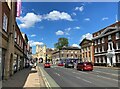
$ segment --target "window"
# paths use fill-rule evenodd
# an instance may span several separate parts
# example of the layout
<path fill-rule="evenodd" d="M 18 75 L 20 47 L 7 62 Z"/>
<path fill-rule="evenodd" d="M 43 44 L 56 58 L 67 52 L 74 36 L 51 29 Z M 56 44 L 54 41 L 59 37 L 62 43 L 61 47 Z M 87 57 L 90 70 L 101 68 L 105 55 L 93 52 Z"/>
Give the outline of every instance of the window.
<path fill-rule="evenodd" d="M 100 54 L 100 47 L 98 47 L 98 51 Z"/>
<path fill-rule="evenodd" d="M 101 63 L 101 57 L 99 57 L 99 63 Z"/>
<path fill-rule="evenodd" d="M 91 57 L 91 53 L 89 51 L 89 57 Z"/>
<path fill-rule="evenodd" d="M 62 56 L 63 58 L 63 53 Z"/>
<path fill-rule="evenodd" d="M 68 53 L 67 56 L 68 58 Z"/>
<path fill-rule="evenodd" d="M 97 63 L 97 58 L 95 56 L 95 63 Z"/>
<path fill-rule="evenodd" d="M 104 43 L 104 38 L 102 38 L 102 43 Z"/>
<path fill-rule="evenodd" d="M 97 45 L 97 40 L 95 40 L 95 45 Z"/>
<path fill-rule="evenodd" d="M 90 47 L 87 47 L 87 51 L 90 51 Z"/>
<path fill-rule="evenodd" d="M 105 57 L 103 55 L 103 63 L 107 62 L 105 61 Z"/>
<path fill-rule="evenodd" d="M 114 43 L 110 42 L 108 44 L 108 50 L 113 50 L 113 44 Z"/>
<path fill-rule="evenodd" d="M 111 35 L 109 35 L 108 38 L 108 40 L 111 40 Z"/>
<path fill-rule="evenodd" d="M 120 63 L 120 55 L 117 55 L 117 62 Z"/>
<path fill-rule="evenodd" d="M 15 30 L 14 40 L 16 43 L 17 39 L 17 34 Z"/>
<path fill-rule="evenodd" d="M 86 59 L 87 57 L 87 51 L 86 53 Z"/>
<path fill-rule="evenodd" d="M 23 48 L 23 41 L 21 44 L 22 50 Z"/>
<path fill-rule="evenodd" d="M 98 39 L 98 44 L 100 44 L 100 39 Z"/>
<path fill-rule="evenodd" d="M 8 18 L 4 12 L 3 21 L 3 29 L 7 32 L 8 20 Z"/>
<path fill-rule="evenodd" d="M 102 48 L 102 52 L 106 51 L 105 50 L 103 45 Z"/>
<path fill-rule="evenodd" d="M 116 39 L 119 39 L 119 33 L 116 33 Z"/>
<path fill-rule="evenodd" d="M 120 40 L 118 43 L 118 49 L 120 49 Z"/>
<path fill-rule="evenodd" d="M 110 50 L 112 50 L 112 44 L 110 44 Z"/>
<path fill-rule="evenodd" d="M 19 36 L 18 34 L 17 43 L 18 45 L 19 43 Z"/>
<path fill-rule="evenodd" d="M 97 48 L 95 48 L 95 53 L 97 53 Z"/>

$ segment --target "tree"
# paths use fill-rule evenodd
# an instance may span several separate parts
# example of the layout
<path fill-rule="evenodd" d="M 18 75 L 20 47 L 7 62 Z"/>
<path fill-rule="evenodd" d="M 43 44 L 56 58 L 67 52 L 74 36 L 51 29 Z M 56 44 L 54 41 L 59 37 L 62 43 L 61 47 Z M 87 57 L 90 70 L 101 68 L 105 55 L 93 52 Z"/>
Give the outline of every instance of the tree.
<path fill-rule="evenodd" d="M 68 47 L 69 41 L 68 43 L 68 39 L 63 37 L 64 38 L 59 38 L 57 43 L 54 44 L 54 47 L 58 49 L 62 49 L 63 45 L 64 46 Z"/>

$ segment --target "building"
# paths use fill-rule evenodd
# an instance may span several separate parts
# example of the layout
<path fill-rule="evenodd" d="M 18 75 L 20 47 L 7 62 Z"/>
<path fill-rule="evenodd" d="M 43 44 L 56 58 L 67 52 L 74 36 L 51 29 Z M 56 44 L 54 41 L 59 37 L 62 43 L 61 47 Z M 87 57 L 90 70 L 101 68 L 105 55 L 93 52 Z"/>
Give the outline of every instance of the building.
<path fill-rule="evenodd" d="M 32 55 L 33 60 L 34 59 L 37 58 L 38 59 L 42 59 L 44 63 L 46 60 L 46 45 L 36 45 L 36 53 Z"/>
<path fill-rule="evenodd" d="M 23 45 L 23 57 L 22 64 L 22 68 L 24 68 L 26 63 L 29 61 L 28 56 L 29 56 L 30 46 L 28 44 L 28 38 L 26 34 L 24 33 L 22 33 L 22 36 L 24 40 Z"/>
<path fill-rule="evenodd" d="M 16 70 L 15 71 L 21 70 L 23 67 L 22 68 L 23 63 L 22 65 L 24 57 L 23 52 L 24 46 L 23 48 L 24 40 L 22 36 L 22 33 L 21 33 L 19 28 L 17 24 L 16 22 L 16 24 L 14 34 L 14 56 L 13 67 L 16 67 Z"/>
<path fill-rule="evenodd" d="M 2 79 L 7 79 L 14 74 L 15 68 L 17 72 L 19 70 L 20 70 L 24 68 L 24 57 L 25 53 L 27 56 L 27 52 L 30 52 L 28 51 L 27 50 L 27 45 L 29 45 L 25 42 L 29 42 L 28 41 L 27 37 L 25 40 L 21 33 L 19 28 L 16 22 L 17 7 L 17 3 L 16 2 L 12 2 L 8 0 L 5 2 L 1 2 L 0 0 L 0 7 L 3 9 L 0 9 L 1 14 L 2 12 L 2 16 L 0 16 L 0 18 L 2 21 L 2 23 L 0 25 L 0 35 L 2 39 L 0 39 L 1 43 L 0 41 L 0 64 L 2 64 L 0 68 L 2 69 L 0 71 L 2 72 L 1 76 L 2 74 Z"/>
<path fill-rule="evenodd" d="M 117 66 L 119 65 L 120 67 L 120 22 L 117 22 L 113 24 L 109 26 L 108 25 L 105 29 L 104 27 L 103 29 L 98 31 L 94 33 L 93 34 L 94 50 L 94 55 L 95 65 L 111 66 Z"/>
<path fill-rule="evenodd" d="M 81 52 L 80 48 L 76 47 L 75 47 L 69 46 L 71 47 L 64 47 L 60 50 L 54 50 L 53 54 L 52 52 L 52 57 L 53 63 L 55 63 L 60 60 L 71 59 L 77 59 L 78 60 L 79 59 L 80 61 L 81 57 Z"/>
<path fill-rule="evenodd" d="M 84 38 L 79 45 L 81 46 L 82 60 L 84 62 L 90 62 L 94 63 L 94 50 L 93 52 L 94 48 L 93 45 L 92 40 L 91 40 Z"/>
<path fill-rule="evenodd" d="M 46 49 L 46 53 L 47 59 L 46 57 L 47 61 L 53 62 L 52 61 L 52 57 L 53 49 L 49 48 Z"/>
<path fill-rule="evenodd" d="M 5 78 L 3 79 L 8 79 L 9 77 L 9 76 L 13 75 L 13 69 L 14 53 L 14 49 L 13 51 L 14 47 L 14 34 L 16 22 L 16 10 L 17 6 L 15 2 L 8 2 L 10 1 L 6 2 L 1 2 L 0 0 L 0 5 L 2 8 L 2 18 L 1 17 L 0 15 L 1 20 L 2 19 L 2 26 L 0 26 L 0 33 L 2 37 L 1 36 L 2 40 L 1 42 L 3 43 L 0 45 L 0 49 L 2 50 L 2 61 L 1 59 L 2 63 L 2 79 Z"/>

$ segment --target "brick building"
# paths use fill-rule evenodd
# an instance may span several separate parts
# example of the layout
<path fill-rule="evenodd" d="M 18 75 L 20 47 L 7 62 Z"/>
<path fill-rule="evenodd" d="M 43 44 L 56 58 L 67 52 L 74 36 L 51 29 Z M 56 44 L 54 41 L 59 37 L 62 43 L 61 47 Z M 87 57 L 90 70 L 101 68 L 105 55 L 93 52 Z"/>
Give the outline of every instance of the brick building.
<path fill-rule="evenodd" d="M 16 24 L 14 34 L 14 59 L 13 66 L 16 67 L 16 71 L 22 69 L 23 57 L 23 48 L 24 40 L 21 33 L 19 28 L 17 24 L 16 22 Z"/>
<path fill-rule="evenodd" d="M 90 62 L 94 63 L 94 50 L 93 52 L 94 48 L 93 45 L 92 40 L 91 40 L 84 38 L 80 44 L 79 45 L 81 46 L 82 60 L 84 62 Z"/>
<path fill-rule="evenodd" d="M 54 63 L 57 61 L 67 59 L 79 59 L 80 61 L 81 57 L 81 52 L 80 48 L 76 47 L 75 47 L 69 46 L 71 47 L 64 47 L 60 50 L 55 50 L 52 54 L 52 59 Z"/>
<path fill-rule="evenodd" d="M 12 2 L 8 0 L 5 2 L 1 2 L 0 0 L 0 8 L 1 6 L 0 12 L 2 13 L 0 17 L 1 20 L 0 25 L 0 35 L 2 39 L 0 39 L 1 42 L 0 47 L 0 55 L 1 59 L 0 60 L 0 64 L 2 64 L 2 68 L 1 69 L 3 70 L 0 70 L 2 73 L 2 79 L 7 79 L 12 75 L 14 74 L 15 67 L 16 65 L 17 70 L 22 69 L 24 66 L 23 67 L 24 61 L 23 62 L 24 57 L 24 51 L 25 51 L 24 49 L 25 47 L 27 51 L 27 45 L 28 45 L 27 43 L 24 48 L 24 45 L 26 41 L 23 37 L 17 24 L 16 21 L 17 4 L 16 2 Z"/>
<path fill-rule="evenodd" d="M 94 49 L 95 65 L 99 65 L 110 66 L 116 66 L 120 65 L 120 22 L 117 22 L 101 30 L 94 33 L 93 34 Z"/>
<path fill-rule="evenodd" d="M 3 77 L 4 75 L 4 79 L 9 79 L 7 78 L 11 75 L 13 75 L 13 61 L 14 49 L 13 51 L 14 47 L 14 33 L 15 29 L 16 13 L 16 6 L 17 6 L 15 2 L 8 2 L 10 1 L 6 2 L 1 2 L 0 0 L 0 5 L 2 8 L 1 7 L 2 13 L 2 19 L 1 17 L 2 21 L 2 25 L 1 23 L 2 26 L 0 26 L 0 32 L 2 35 L 2 45 L 1 43 L 0 48 L 2 51 L 2 79 Z"/>

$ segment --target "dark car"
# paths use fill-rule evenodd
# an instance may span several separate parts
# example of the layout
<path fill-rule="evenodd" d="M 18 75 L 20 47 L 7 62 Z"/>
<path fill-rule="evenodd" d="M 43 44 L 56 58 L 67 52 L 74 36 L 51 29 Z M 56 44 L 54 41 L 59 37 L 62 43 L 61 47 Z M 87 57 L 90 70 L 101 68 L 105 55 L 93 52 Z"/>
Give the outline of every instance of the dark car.
<path fill-rule="evenodd" d="M 44 66 L 44 68 L 50 68 L 51 67 L 50 63 L 45 63 Z"/>
<path fill-rule="evenodd" d="M 93 64 L 90 62 L 80 62 L 82 63 L 78 63 L 77 66 L 77 70 L 85 70 L 88 71 L 86 70 L 91 71 L 93 70 Z"/>
<path fill-rule="evenodd" d="M 65 66 L 64 64 L 65 68 L 74 68 L 74 62 L 72 62 L 70 61 L 71 62 L 69 62 L 69 61 L 65 62 Z"/>

